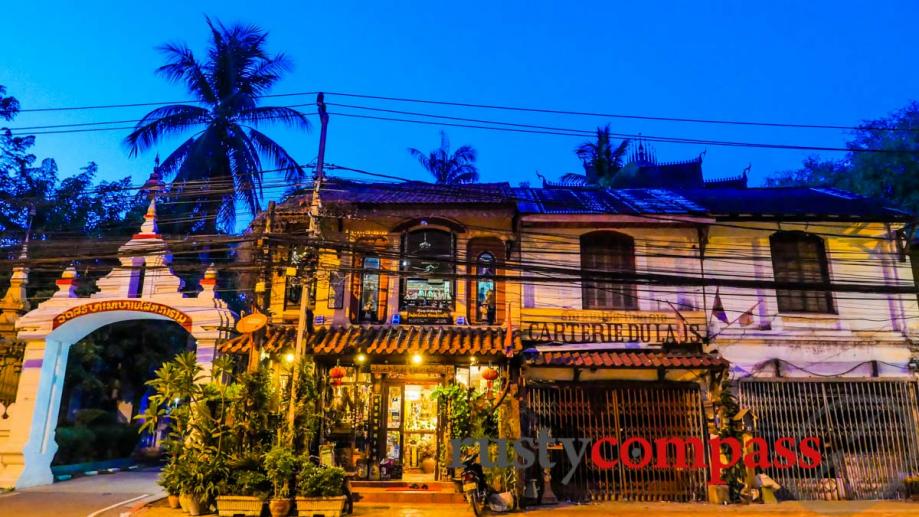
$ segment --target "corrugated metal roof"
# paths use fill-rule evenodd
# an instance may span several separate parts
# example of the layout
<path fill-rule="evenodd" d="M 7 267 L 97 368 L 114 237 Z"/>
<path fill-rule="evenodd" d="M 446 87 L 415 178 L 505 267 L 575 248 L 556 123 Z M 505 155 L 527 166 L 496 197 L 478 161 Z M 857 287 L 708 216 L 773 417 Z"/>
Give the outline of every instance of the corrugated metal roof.
<path fill-rule="evenodd" d="M 822 217 L 876 220 L 903 220 L 911 217 L 908 213 L 883 202 L 836 189 L 801 187 L 763 188 L 675 189 L 614 189 L 590 187 L 549 187 L 545 188 L 518 188 L 512 189 L 518 200 L 518 210 L 523 214 L 615 214 L 630 215 L 653 214 L 683 214 L 740 217 L 773 216 L 815 219 Z"/>

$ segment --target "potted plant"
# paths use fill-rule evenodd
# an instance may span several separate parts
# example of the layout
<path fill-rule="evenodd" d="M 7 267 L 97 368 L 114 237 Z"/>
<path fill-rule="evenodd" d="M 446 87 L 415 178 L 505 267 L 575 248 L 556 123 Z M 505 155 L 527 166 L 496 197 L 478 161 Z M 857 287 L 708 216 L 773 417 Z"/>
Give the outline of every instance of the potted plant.
<path fill-rule="evenodd" d="M 169 507 L 173 509 L 179 508 L 180 476 L 180 470 L 178 464 L 173 461 L 169 463 L 162 469 L 158 483 L 163 488 L 167 495 Z"/>
<path fill-rule="evenodd" d="M 265 455 L 264 466 L 267 476 L 273 487 L 273 497 L 268 506 L 273 517 L 283 517 L 289 514 L 291 508 L 290 493 L 290 481 L 297 469 L 299 463 L 297 458 L 288 446 L 276 445 Z"/>
<path fill-rule="evenodd" d="M 224 482 L 220 488 L 221 495 L 217 496 L 216 501 L 219 516 L 233 516 L 238 515 L 258 517 L 262 512 L 263 507 L 272 486 L 265 474 L 256 470 L 241 470 L 233 472 L 232 479 Z"/>
<path fill-rule="evenodd" d="M 423 442 L 419 448 L 419 457 L 421 458 L 420 465 L 422 472 L 426 474 L 430 474 L 434 472 L 436 468 L 435 447 L 432 442 Z"/>
<path fill-rule="evenodd" d="M 296 504 L 298 516 L 306 516 L 311 517 L 316 514 L 321 514 L 327 517 L 339 517 L 344 509 L 346 502 L 346 498 L 344 494 L 345 471 L 339 467 L 318 466 L 307 460 L 303 464 L 298 476 Z"/>

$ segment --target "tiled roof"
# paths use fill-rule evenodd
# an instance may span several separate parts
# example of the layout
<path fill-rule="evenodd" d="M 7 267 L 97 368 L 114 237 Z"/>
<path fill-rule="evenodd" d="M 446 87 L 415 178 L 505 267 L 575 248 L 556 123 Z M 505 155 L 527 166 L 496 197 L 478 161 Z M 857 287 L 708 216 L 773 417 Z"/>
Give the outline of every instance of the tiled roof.
<path fill-rule="evenodd" d="M 429 326 L 405 325 L 383 326 L 353 326 L 320 327 L 307 341 L 306 345 L 313 353 L 321 355 L 333 355 L 362 350 L 369 355 L 393 355 L 419 352 L 435 355 L 513 355 L 523 350 L 519 334 L 513 334 L 509 350 L 505 349 L 506 328 L 498 326 Z M 266 338 L 263 347 L 267 352 L 275 352 L 295 344 L 295 329 L 290 327 L 270 327 L 266 332 Z M 224 342 L 220 347 L 222 353 L 244 353 L 248 351 L 250 342 L 247 336 L 240 336 Z"/>
<path fill-rule="evenodd" d="M 440 204 L 502 204 L 513 205 L 513 191 L 507 182 L 458 185 L 441 185 L 415 181 L 409 181 L 401 183 L 360 183 L 344 182 L 332 180 L 326 186 L 322 193 L 323 203 L 333 203 L 338 202 L 377 205 L 386 204 Z"/>
<path fill-rule="evenodd" d="M 610 368 L 720 368 L 727 367 L 729 363 L 725 359 L 708 354 L 694 353 L 679 353 L 654 350 L 649 351 L 621 350 L 611 350 L 609 351 L 573 351 L 543 352 L 529 363 L 535 366 L 556 366 Z"/>
<path fill-rule="evenodd" d="M 547 188 L 513 188 L 521 214 L 620 214 L 624 215 L 669 214 L 704 215 L 729 218 L 779 217 L 804 219 L 841 218 L 888 221 L 910 219 L 909 214 L 882 201 L 868 198 L 836 189 L 809 187 L 755 188 L 637 189 L 614 189 L 594 187 L 551 187 Z"/>

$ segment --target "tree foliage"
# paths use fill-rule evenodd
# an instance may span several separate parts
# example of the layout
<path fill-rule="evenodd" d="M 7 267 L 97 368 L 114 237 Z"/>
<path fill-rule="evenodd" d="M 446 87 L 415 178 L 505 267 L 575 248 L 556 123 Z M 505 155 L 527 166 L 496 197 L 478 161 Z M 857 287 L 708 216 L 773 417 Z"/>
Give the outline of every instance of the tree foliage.
<path fill-rule="evenodd" d="M 444 131 L 440 132 L 441 146 L 427 153 L 415 148 L 408 148 L 409 153 L 434 177 L 435 183 L 439 184 L 450 185 L 474 183 L 479 179 L 478 170 L 475 164 L 477 157 L 475 149 L 468 145 L 461 146 L 451 153 L 450 141 Z"/>
<path fill-rule="evenodd" d="M 919 102 L 911 103 L 885 117 L 861 123 L 853 133 L 847 145 L 849 151 L 843 158 L 835 160 L 813 156 L 806 159 L 801 168 L 777 173 L 767 180 L 767 186 L 784 186 L 803 185 L 836 187 L 866 196 L 888 200 L 914 213 L 919 213 Z"/>
<path fill-rule="evenodd" d="M 576 186 L 588 186 L 592 185 L 605 186 L 611 186 L 614 179 L 623 168 L 623 159 L 630 143 L 628 139 L 621 140 L 614 148 L 610 135 L 610 126 L 597 127 L 595 139 L 583 143 L 575 149 L 575 153 L 582 163 L 584 174 L 572 173 L 566 173 L 561 178 L 561 184 Z"/>
<path fill-rule="evenodd" d="M 26 233 L 30 234 L 29 257 L 35 265 L 31 266 L 28 296 L 35 301 L 41 301 L 54 292 L 54 281 L 71 261 L 88 280 L 102 275 L 114 265 L 111 255 L 122 241 L 111 237 L 129 236 L 142 221 L 144 205 L 136 196 L 129 176 L 115 181 L 96 181 L 98 166 L 91 162 L 69 177 L 61 178 L 56 162 L 49 157 L 40 161 L 30 151 L 35 142 L 34 136 L 15 135 L 7 128 L 0 128 L 0 248 L 6 261 L 18 258 Z M 5 96 L 6 90 L 0 85 L 0 118 L 11 122 L 18 114 L 19 104 L 13 97 Z M 4 276 L 8 276 L 10 267 L 2 268 Z M 82 292 L 86 294 L 86 283 L 82 285 Z"/>
<path fill-rule="evenodd" d="M 288 182 L 302 182 L 304 170 L 286 150 L 259 129 L 265 125 L 278 123 L 291 127 L 307 129 L 310 125 L 305 115 L 292 108 L 259 105 L 261 99 L 292 65 L 284 54 L 269 54 L 266 49 L 267 33 L 255 26 L 234 25 L 228 26 L 207 19 L 211 39 L 203 62 L 184 44 L 165 44 L 158 49 L 166 56 L 166 63 L 156 71 L 169 81 L 183 84 L 198 104 L 175 104 L 158 107 L 143 117 L 124 141 L 132 155 L 150 149 L 166 138 L 191 133 L 162 163 L 160 169 L 172 181 L 167 191 L 167 197 L 182 199 L 170 216 L 178 221 L 167 233 L 216 233 L 219 228 L 232 233 L 235 228 L 236 201 L 242 201 L 253 215 L 260 211 L 263 181 L 263 157 L 284 172 Z"/>

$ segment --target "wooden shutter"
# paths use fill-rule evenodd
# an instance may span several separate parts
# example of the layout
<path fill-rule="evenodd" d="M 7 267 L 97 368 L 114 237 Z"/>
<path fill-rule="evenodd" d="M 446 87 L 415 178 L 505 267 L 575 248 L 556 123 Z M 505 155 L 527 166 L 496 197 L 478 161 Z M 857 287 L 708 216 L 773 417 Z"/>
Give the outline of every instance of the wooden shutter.
<path fill-rule="evenodd" d="M 379 323 L 388 323 L 388 318 L 387 309 L 389 293 L 389 285 L 390 275 L 393 270 L 394 261 L 391 259 L 386 259 L 380 258 L 380 265 L 378 286 L 378 302 L 377 317 Z"/>
<path fill-rule="evenodd" d="M 609 272 L 633 273 L 635 269 L 634 242 L 631 237 L 613 232 L 597 232 L 581 236 L 581 253 L 582 269 L 586 271 L 582 284 L 583 305 L 585 309 L 633 309 L 637 307 L 634 284 L 597 278 L 598 273 Z"/>
<path fill-rule="evenodd" d="M 832 296 L 828 290 L 819 288 L 829 283 L 828 265 L 823 240 L 816 236 L 795 232 L 781 232 L 773 235 L 770 240 L 772 254 L 774 277 L 777 282 L 795 282 L 815 285 L 816 289 L 776 289 L 779 312 L 833 313 Z"/>
<path fill-rule="evenodd" d="M 356 323 L 359 321 L 361 286 L 361 271 L 363 258 L 360 254 L 352 253 L 352 270 L 350 274 L 351 279 L 350 286 L 351 293 L 349 307 L 349 318 L 352 323 Z"/>

